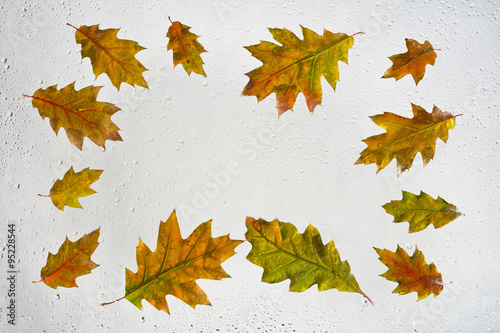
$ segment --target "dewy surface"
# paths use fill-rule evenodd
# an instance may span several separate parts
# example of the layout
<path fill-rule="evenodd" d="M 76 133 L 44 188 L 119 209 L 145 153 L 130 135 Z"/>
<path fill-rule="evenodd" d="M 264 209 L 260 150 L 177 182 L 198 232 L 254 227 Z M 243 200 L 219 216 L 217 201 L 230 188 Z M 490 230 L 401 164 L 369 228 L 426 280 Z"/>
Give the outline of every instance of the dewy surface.
<path fill-rule="evenodd" d="M 16 224 L 16 327 L 7 323 L 6 246 L 0 259 L 0 332 L 157 332 L 293 332 L 473 332 L 500 331 L 499 307 L 500 205 L 500 172 L 498 160 L 500 146 L 499 77 L 500 29 L 497 18 L 500 13 L 497 1 L 312 1 L 144 1 L 139 5 L 129 1 L 0 0 L 0 244 L 7 244 L 7 224 Z M 124 296 L 125 268 L 137 271 L 135 252 L 140 238 L 154 250 L 158 234 L 158 221 L 166 219 L 175 208 L 184 239 L 201 223 L 213 219 L 213 237 L 230 234 L 231 239 L 244 239 L 246 216 L 292 221 L 300 232 L 312 223 L 326 240 L 334 239 L 336 248 L 349 263 L 353 275 L 376 306 L 368 304 L 361 295 L 333 290 L 318 292 L 315 286 L 302 293 L 289 292 L 289 281 L 271 285 L 261 282 L 262 269 L 245 259 L 252 246 L 246 241 L 236 249 L 237 254 L 221 265 L 231 279 L 198 281 L 213 305 L 192 307 L 169 295 L 170 316 L 143 302 L 143 311 L 126 301 L 103 307 L 99 304 Z M 243 74 L 263 65 L 243 47 L 273 40 L 268 28 L 288 29 L 302 39 L 301 25 L 315 32 L 366 33 L 357 36 L 349 55 L 349 65 L 339 61 L 340 80 L 334 92 L 322 78 L 323 100 L 311 117 L 304 98 L 300 93 L 293 109 L 278 118 L 274 94 L 258 103 L 255 98 L 239 97 L 249 78 Z M 361 140 L 384 132 L 369 117 L 388 112 L 411 118 L 410 102 L 430 111 L 434 105 L 457 116 L 456 124 L 446 144 L 437 140 L 435 157 L 425 168 L 418 153 L 411 168 L 397 177 L 395 160 L 376 175 L 376 165 L 352 165 L 366 146 Z M 81 151 L 70 143 L 65 133 L 55 136 L 47 119 L 43 120 L 25 95 L 52 86 L 64 87 L 74 82 L 77 90 L 93 85 L 102 87 L 96 100 L 114 104 L 122 110 L 111 117 L 124 141 L 107 141 L 105 151 L 85 138 Z M 142 73 L 150 89 L 123 84 L 118 91 L 105 74 L 95 78 L 89 58 L 83 58 L 69 23 L 77 27 L 100 24 L 101 29 L 119 29 L 118 38 L 135 41 L 145 48 L 135 56 L 148 70 Z M 407 295 L 392 294 L 397 285 L 379 276 L 387 270 L 372 247 L 395 250 L 398 244 L 409 254 L 417 247 L 439 268 L 445 286 L 439 296 L 416 301 L 415 293 Z M 67 235 L 73 241 L 100 227 L 99 245 L 91 259 L 100 266 L 77 279 L 78 288 L 50 288 L 38 281 L 49 252 L 55 253 Z M 439 196 L 459 207 L 464 216 L 442 227 L 409 234 L 406 225 L 397 225 L 381 206 L 401 196 L 401 191 Z M 47 198 L 39 198 L 70 168 L 105 170 L 92 187 L 97 193 L 80 199 L 84 209 L 57 210 Z M 207 52 L 202 54 L 206 75 L 188 75 L 181 66 L 173 67 L 172 51 L 167 51 L 169 18 L 190 26 Z M 416 85 L 410 74 L 398 80 L 380 78 L 392 64 L 388 57 L 405 51 L 405 38 L 431 42 L 438 55 L 434 66 L 426 66 L 425 77 Z"/>

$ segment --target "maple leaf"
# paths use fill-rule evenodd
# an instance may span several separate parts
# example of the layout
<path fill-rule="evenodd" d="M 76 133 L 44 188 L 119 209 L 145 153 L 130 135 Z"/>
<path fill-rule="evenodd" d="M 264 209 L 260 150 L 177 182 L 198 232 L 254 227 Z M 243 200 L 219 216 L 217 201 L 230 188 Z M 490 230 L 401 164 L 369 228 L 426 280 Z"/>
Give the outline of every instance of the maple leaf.
<path fill-rule="evenodd" d="M 211 221 L 200 224 L 187 239 L 182 239 L 175 211 L 173 211 L 168 220 L 160 223 L 156 250 L 152 252 L 140 239 L 137 249 L 137 261 L 138 269 L 136 274 L 126 268 L 126 278 L 125 295 L 120 300 L 124 298 L 128 300 L 138 308 L 142 309 L 142 300 L 146 300 L 159 310 L 169 313 L 169 308 L 165 298 L 169 294 L 175 296 L 194 308 L 197 304 L 210 305 L 208 298 L 201 288 L 196 283 L 196 279 L 210 279 L 217 280 L 230 277 L 221 266 L 222 262 L 235 254 L 234 248 L 243 242 L 238 240 L 231 240 L 228 235 L 215 238 L 211 238 Z M 115 301 L 101 305 L 114 303 Z"/>
<path fill-rule="evenodd" d="M 189 75 L 193 72 L 205 76 L 207 76 L 202 66 L 204 63 L 200 55 L 204 52 L 207 52 L 201 44 L 197 40 L 198 36 L 189 31 L 191 27 L 182 24 L 178 21 L 172 22 L 169 16 L 169 19 L 172 24 L 169 28 L 167 34 L 169 41 L 167 45 L 167 50 L 173 50 L 173 54 L 174 68 L 179 64 L 182 64 L 185 70 Z"/>
<path fill-rule="evenodd" d="M 33 283 L 43 282 L 48 286 L 55 289 L 59 286 L 69 288 L 74 287 L 78 287 L 75 280 L 77 277 L 88 274 L 95 268 L 99 266 L 92 261 L 91 257 L 98 245 L 99 232 L 100 227 L 89 234 L 84 235 L 77 242 L 72 242 L 67 238 L 61 246 L 56 254 L 49 253 L 47 260 L 46 266 L 41 269 L 41 280 Z"/>
<path fill-rule="evenodd" d="M 416 247 L 414 253 L 411 258 L 398 244 L 396 252 L 392 252 L 386 249 L 380 249 L 374 248 L 380 256 L 379 260 L 388 267 L 388 271 L 380 275 L 390 281 L 396 282 L 399 284 L 392 293 L 406 294 L 413 292 L 417 292 L 417 301 L 425 298 L 432 293 L 436 297 L 443 289 L 443 283 L 441 274 L 437 270 L 436 266 L 432 263 L 429 265 L 425 262 L 425 258 L 422 252 Z"/>
<path fill-rule="evenodd" d="M 399 201 L 395 200 L 388 203 L 383 206 L 387 213 L 394 216 L 394 222 L 409 222 L 409 232 L 411 233 L 423 230 L 431 224 L 437 229 L 449 223 L 461 215 L 456 206 L 450 204 L 439 196 L 436 200 L 426 193 L 421 191 L 418 196 L 410 192 L 402 191 L 403 199 Z"/>
<path fill-rule="evenodd" d="M 116 36 L 120 29 L 107 29 L 103 30 L 99 29 L 99 25 L 75 27 L 70 24 L 67 24 L 77 30 L 75 33 L 76 42 L 81 45 L 81 50 L 82 58 L 89 57 L 91 61 L 94 73 L 97 78 L 101 73 L 106 73 L 115 87 L 119 89 L 122 82 L 135 86 L 136 85 L 149 88 L 143 76 L 143 72 L 148 70 L 135 58 L 136 53 L 145 49 L 136 42 L 130 40 L 120 39 Z"/>
<path fill-rule="evenodd" d="M 249 261 L 263 268 L 262 282 L 277 283 L 290 278 L 289 290 L 293 292 L 303 292 L 313 285 L 318 284 L 318 291 L 328 290 L 334 288 L 340 291 L 355 292 L 361 294 L 369 301 L 374 304 L 361 290 L 355 278 L 350 270 L 350 264 L 346 261 L 342 261 L 333 241 L 324 245 L 318 230 L 309 224 L 304 233 L 300 234 L 293 224 L 285 222 L 280 222 L 277 218 L 270 222 L 261 219 L 257 220 L 251 217 L 247 217 L 246 222 L 247 231 L 245 237 L 252 245 L 252 249 L 247 257 Z"/>
<path fill-rule="evenodd" d="M 64 128 L 71 143 L 82 151 L 84 137 L 87 137 L 96 144 L 104 148 L 106 140 L 120 141 L 122 140 L 118 132 L 119 129 L 110 119 L 113 114 L 121 109 L 110 103 L 97 101 L 96 99 L 99 92 L 102 87 L 89 86 L 76 91 L 74 87 L 74 82 L 58 91 L 55 85 L 51 86 L 46 89 L 38 89 L 33 96 L 23 95 L 32 98 L 32 105 L 39 110 L 40 115 L 42 119 L 49 118 L 51 126 L 55 133 L 58 134 L 60 128 Z"/>
<path fill-rule="evenodd" d="M 416 154 L 420 152 L 423 160 L 424 166 L 434 157 L 436 140 L 439 138 L 445 143 L 448 138 L 448 130 L 454 128 L 455 124 L 455 116 L 447 112 L 442 112 L 438 107 L 434 106 L 432 113 L 429 113 L 421 107 L 416 105 L 412 104 L 413 118 L 406 118 L 389 112 L 371 117 L 374 122 L 388 132 L 373 136 L 363 140 L 368 146 L 361 153 L 361 155 L 355 164 L 366 164 L 377 163 L 377 173 L 384 168 L 396 157 L 397 162 L 398 176 L 403 172 L 411 167 Z"/>
<path fill-rule="evenodd" d="M 245 47 L 256 58 L 263 62 L 262 66 L 246 74 L 250 78 L 241 95 L 250 96 L 256 96 L 259 102 L 272 93 L 276 93 L 278 116 L 281 116 L 284 112 L 293 108 L 298 93 L 303 92 L 309 109 L 312 114 L 316 106 L 321 104 L 322 98 L 321 78 L 323 75 L 334 91 L 339 77 L 338 60 L 347 63 L 348 51 L 353 46 L 354 38 L 343 33 L 335 33 L 325 30 L 322 36 L 309 29 L 301 26 L 304 39 L 300 40 L 294 33 L 286 29 L 269 29 L 275 40 L 282 44 L 282 46 L 262 40 L 260 44 Z"/>
<path fill-rule="evenodd" d="M 91 184 L 98 180 L 103 171 L 104 170 L 99 170 L 86 168 L 75 174 L 72 165 L 62 179 L 55 182 L 50 191 L 49 195 L 38 195 L 44 197 L 50 197 L 53 203 L 58 209 L 63 210 L 65 206 L 77 208 L 83 208 L 79 202 L 77 198 L 91 195 L 97 192 L 90 188 L 90 184 Z"/>
<path fill-rule="evenodd" d="M 405 39 L 408 51 L 406 53 L 398 54 L 389 57 L 393 64 L 385 73 L 381 78 L 389 78 L 394 77 L 396 81 L 408 74 L 411 74 L 416 84 L 417 85 L 424 76 L 425 72 L 425 68 L 427 64 L 434 65 L 437 55 L 429 41 L 425 41 L 423 45 L 412 39 Z"/>

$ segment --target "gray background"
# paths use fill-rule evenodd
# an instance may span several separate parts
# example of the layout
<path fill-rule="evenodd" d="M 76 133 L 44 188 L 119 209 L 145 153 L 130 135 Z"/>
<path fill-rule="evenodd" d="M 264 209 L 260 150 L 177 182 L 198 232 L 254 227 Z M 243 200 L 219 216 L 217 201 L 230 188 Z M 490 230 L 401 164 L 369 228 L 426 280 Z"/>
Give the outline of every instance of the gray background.
<path fill-rule="evenodd" d="M 17 224 L 18 267 L 17 330 L 23 332 L 210 332 L 217 331 L 262 332 L 475 332 L 500 331 L 499 308 L 499 147 L 499 4 L 495 1 L 348 1 L 143 1 L 0 1 L 0 192 L 2 261 L 0 290 L 2 331 L 12 329 L 5 321 L 6 223 Z M 315 286 L 303 293 L 288 293 L 288 281 L 273 285 L 260 282 L 262 269 L 244 259 L 252 246 L 245 242 L 223 266 L 233 278 L 220 281 L 198 280 L 214 306 L 199 306 L 195 309 L 168 295 L 171 316 L 158 311 L 146 302 L 142 312 L 125 300 L 101 308 L 100 303 L 114 300 L 124 295 L 125 267 L 136 272 L 135 252 L 139 237 L 154 250 L 160 220 L 165 220 L 176 208 L 183 237 L 187 237 L 198 224 L 213 218 L 213 236 L 230 233 L 233 239 L 244 239 L 246 215 L 292 222 L 302 232 L 309 222 L 320 230 L 325 243 L 333 238 L 343 260 L 348 260 L 361 289 L 377 303 L 369 306 L 360 295 L 333 290 L 318 292 Z M 311 117 L 301 94 L 294 109 L 277 118 L 274 94 L 258 104 L 255 97 L 239 97 L 248 79 L 244 74 L 261 65 L 242 47 L 272 39 L 267 27 L 288 28 L 302 38 L 300 24 L 321 34 L 323 29 L 350 34 L 362 31 L 349 54 L 349 65 L 340 63 L 340 80 L 335 93 L 323 78 L 323 103 Z M 419 154 L 411 170 L 397 177 L 395 160 L 377 175 L 375 165 L 352 165 L 366 145 L 360 140 L 382 132 L 368 117 L 385 111 L 411 117 L 411 102 L 431 111 L 434 104 L 445 111 L 461 115 L 446 145 L 438 140 L 435 158 L 424 168 Z M 58 137 L 23 95 L 58 83 L 59 89 L 75 81 L 77 90 L 92 84 L 104 86 L 97 99 L 115 104 L 122 109 L 111 118 L 120 128 L 124 142 L 106 142 L 106 152 L 86 139 L 82 152 L 70 144 L 62 129 Z M 121 28 L 118 37 L 136 41 L 146 48 L 136 56 L 150 70 L 144 74 L 150 89 L 134 88 L 124 83 L 118 92 L 104 74 L 95 80 L 88 57 L 82 61 L 73 31 L 66 22 L 76 26 L 101 24 L 101 28 Z M 429 263 L 434 261 L 447 284 L 440 296 L 416 302 L 416 293 L 403 296 L 391 293 L 397 284 L 377 276 L 387 270 L 371 247 L 395 249 L 398 243 L 411 254 L 417 244 Z M 67 235 L 72 241 L 101 226 L 100 244 L 92 258 L 100 267 L 77 280 L 79 288 L 55 290 L 36 283 L 49 252 L 56 253 Z M 432 227 L 415 234 L 407 234 L 408 224 L 394 224 L 381 205 L 401 198 L 401 190 L 440 196 L 457 206 L 466 215 L 436 231 Z M 38 193 L 47 194 L 55 180 L 62 177 L 71 165 L 78 171 L 87 167 L 104 170 L 100 180 L 91 185 L 98 193 L 80 200 L 84 209 L 57 210 L 47 198 L 36 197 Z M 202 55 L 208 77 L 186 74 L 180 65 L 173 70 L 172 52 L 166 52 L 168 16 L 190 26 L 208 52 Z M 439 50 L 435 66 L 427 66 L 425 77 L 416 87 L 410 75 L 398 81 L 380 78 L 391 63 L 387 56 L 406 51 L 404 39 L 408 37 L 421 42 L 428 40 Z M 219 176 L 225 179 L 219 185 L 213 180 Z M 232 165 L 237 172 L 225 174 Z"/>

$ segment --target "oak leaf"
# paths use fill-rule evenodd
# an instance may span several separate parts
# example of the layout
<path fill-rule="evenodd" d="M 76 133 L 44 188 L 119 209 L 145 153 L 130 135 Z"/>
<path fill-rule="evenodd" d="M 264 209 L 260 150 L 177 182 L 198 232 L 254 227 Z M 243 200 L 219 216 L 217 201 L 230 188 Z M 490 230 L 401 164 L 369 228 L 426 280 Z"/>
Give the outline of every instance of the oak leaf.
<path fill-rule="evenodd" d="M 247 257 L 249 261 L 263 268 L 262 282 L 277 283 L 290 278 L 289 290 L 293 292 L 303 292 L 316 283 L 319 291 L 334 289 L 342 291 L 359 293 L 369 301 L 374 304 L 361 290 L 355 278 L 350 270 L 350 264 L 346 261 L 342 261 L 333 241 L 324 245 L 318 230 L 309 224 L 304 233 L 300 234 L 293 224 L 279 221 L 277 218 L 270 222 L 261 219 L 257 220 L 251 217 L 247 217 L 246 222 L 247 231 L 245 237 L 252 245 L 252 249 Z"/>
<path fill-rule="evenodd" d="M 138 308 L 142 310 L 142 300 L 146 300 L 159 310 L 169 313 L 169 308 L 165 297 L 169 294 L 175 296 L 194 308 L 197 304 L 211 305 L 206 295 L 196 282 L 197 279 L 210 279 L 217 280 L 230 277 L 221 266 L 222 262 L 235 254 L 234 249 L 243 241 L 237 240 L 231 240 L 228 235 L 215 238 L 211 238 L 211 220 L 201 224 L 185 240 L 181 236 L 175 210 L 166 221 L 160 223 L 156 250 L 152 252 L 140 239 L 137 249 L 137 261 L 138 269 L 136 274 L 126 268 L 126 278 L 125 295 L 120 300 L 124 298 L 128 300 Z M 110 302 L 102 305 L 114 303 Z"/>
<path fill-rule="evenodd" d="M 374 122 L 388 132 L 373 136 L 362 141 L 368 145 L 361 153 L 361 155 L 355 164 L 367 164 L 376 163 L 377 167 L 377 173 L 384 168 L 395 158 L 397 162 L 398 175 L 410 168 L 417 153 L 420 152 L 422 157 L 424 166 L 434 157 L 436 140 L 439 138 L 445 143 L 448 138 L 448 130 L 454 128 L 455 124 L 455 117 L 448 112 L 444 112 L 434 106 L 432 113 L 429 113 L 421 107 L 416 105 L 412 104 L 413 118 L 406 118 L 389 112 L 371 117 Z"/>
<path fill-rule="evenodd" d="M 81 197 L 88 196 L 97 192 L 90 187 L 91 184 L 98 180 L 103 171 L 104 170 L 99 170 L 86 168 L 75 174 L 72 165 L 62 179 L 58 179 L 51 188 L 49 195 L 38 195 L 45 197 L 50 197 L 53 203 L 58 209 L 63 210 L 65 206 L 77 208 L 82 208 L 82 207 L 78 200 Z"/>
<path fill-rule="evenodd" d="M 393 293 L 399 293 L 400 295 L 407 294 L 411 292 L 417 292 L 417 301 L 423 299 L 433 293 L 435 298 L 443 289 L 443 283 L 441 274 L 437 270 L 436 266 L 432 263 L 429 265 L 425 262 L 425 258 L 422 252 L 416 247 L 414 253 L 411 258 L 399 245 L 395 253 L 385 249 L 374 248 L 380 256 L 379 260 L 388 267 L 388 271 L 380 275 L 390 281 L 399 283 Z"/>
<path fill-rule="evenodd" d="M 46 266 L 41 269 L 41 280 L 37 282 L 43 282 L 48 286 L 55 289 L 60 286 L 68 288 L 77 287 L 76 280 L 77 277 L 88 274 L 95 268 L 99 266 L 92 261 L 91 257 L 98 245 L 99 231 L 100 227 L 89 234 L 83 236 L 75 242 L 71 242 L 67 237 L 56 254 L 49 253 L 47 260 Z"/>
<path fill-rule="evenodd" d="M 427 64 L 434 65 L 437 55 L 434 51 L 433 47 L 429 41 L 425 41 L 423 45 L 412 39 L 406 39 L 407 52 L 402 54 L 397 54 L 389 57 L 393 64 L 385 73 L 382 78 L 389 78 L 394 77 L 396 81 L 408 74 L 411 74 L 416 84 L 417 85 L 424 76 L 425 72 L 425 68 Z"/>
<path fill-rule="evenodd" d="M 83 145 L 84 137 L 87 137 L 96 144 L 104 148 L 106 140 L 120 141 L 122 140 L 118 132 L 119 129 L 110 119 L 113 114 L 121 109 L 110 103 L 97 101 L 97 95 L 102 87 L 89 86 L 77 91 L 74 88 L 75 83 L 72 83 L 58 91 L 56 85 L 48 87 L 47 89 L 38 89 L 33 96 L 23 96 L 32 98 L 32 105 L 39 110 L 40 115 L 42 119 L 49 118 L 52 129 L 57 135 L 61 128 L 64 128 L 71 143 L 81 150 Z"/>
<path fill-rule="evenodd" d="M 200 55 L 204 52 L 207 52 L 201 44 L 197 40 L 198 36 L 189 31 L 191 27 L 182 24 L 178 21 L 172 22 L 169 17 L 170 22 L 172 23 L 168 30 L 167 35 L 169 39 L 167 46 L 167 50 L 173 50 L 173 56 L 174 68 L 179 64 L 182 64 L 185 70 L 189 75 L 193 72 L 205 76 L 207 76 L 203 68 L 204 63 Z"/>
<path fill-rule="evenodd" d="M 409 232 L 411 233 L 423 230 L 431 224 L 437 229 L 451 222 L 461 215 L 456 206 L 450 204 L 440 197 L 434 199 L 426 193 L 421 191 L 418 196 L 410 192 L 402 191 L 403 196 L 403 200 L 394 200 L 388 203 L 383 206 L 387 213 L 394 216 L 394 222 L 409 222 Z"/>
<path fill-rule="evenodd" d="M 354 38 L 343 33 L 335 33 L 325 30 L 322 36 L 307 28 L 302 26 L 303 40 L 299 39 L 294 33 L 286 29 L 269 29 L 275 40 L 283 45 L 282 46 L 262 40 L 260 44 L 245 47 L 252 55 L 263 63 L 262 67 L 257 68 L 246 74 L 250 78 L 241 95 L 250 96 L 256 96 L 259 102 L 272 93 L 276 93 L 278 116 L 281 116 L 284 112 L 293 108 L 298 93 L 303 92 L 309 109 L 312 114 L 316 106 L 321 104 L 322 96 L 321 77 L 324 76 L 326 80 L 334 90 L 339 79 L 339 72 L 338 61 L 348 62 L 348 50 L 353 46 Z"/>
<path fill-rule="evenodd" d="M 101 73 L 106 73 L 115 87 L 119 90 L 122 82 L 135 86 L 136 85 L 149 88 L 143 76 L 143 72 L 148 70 L 135 58 L 136 53 L 145 49 L 136 42 L 131 40 L 119 39 L 117 35 L 120 29 L 99 29 L 99 25 L 75 27 L 69 24 L 67 24 L 76 29 L 75 36 L 76 42 L 81 45 L 81 50 L 82 58 L 89 57 L 91 61 L 94 73 L 97 78 Z"/>

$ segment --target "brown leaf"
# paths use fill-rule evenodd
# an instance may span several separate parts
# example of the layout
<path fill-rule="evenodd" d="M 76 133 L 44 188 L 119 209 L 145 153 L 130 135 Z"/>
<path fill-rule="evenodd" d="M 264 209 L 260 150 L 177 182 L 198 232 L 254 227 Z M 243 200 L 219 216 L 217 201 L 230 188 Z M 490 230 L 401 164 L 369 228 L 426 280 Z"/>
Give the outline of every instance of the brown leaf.
<path fill-rule="evenodd" d="M 425 41 L 423 45 L 412 39 L 406 39 L 407 52 L 402 54 L 398 54 L 388 57 L 394 64 L 387 70 L 382 78 L 389 78 L 394 77 L 396 81 L 408 74 L 411 74 L 416 84 L 417 85 L 424 76 L 425 72 L 425 68 L 427 64 L 434 65 L 437 55 L 429 41 Z"/>

